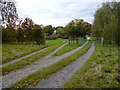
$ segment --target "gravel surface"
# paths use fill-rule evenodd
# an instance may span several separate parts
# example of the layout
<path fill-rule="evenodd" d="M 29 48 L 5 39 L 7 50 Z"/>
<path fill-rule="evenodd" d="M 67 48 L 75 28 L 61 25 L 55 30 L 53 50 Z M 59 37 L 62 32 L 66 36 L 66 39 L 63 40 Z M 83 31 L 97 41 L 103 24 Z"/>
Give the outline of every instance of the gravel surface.
<path fill-rule="evenodd" d="M 93 42 L 91 47 L 87 52 L 86 54 L 85 54 L 75 61 L 61 70 L 51 76 L 50 78 L 46 79 L 43 80 L 38 83 L 34 88 L 63 88 L 65 83 L 65 82 L 69 81 L 73 74 L 75 74 L 78 69 L 84 65 L 84 64 L 89 58 L 92 54 L 94 50 L 95 46 L 94 47 L 94 42 Z"/>
<path fill-rule="evenodd" d="M 51 46 L 50 46 L 46 48 L 40 50 L 29 54 L 16 59 L 12 60 L 9 62 L 3 63 L 5 64 L 0 65 L 0 67 L 3 67 L 13 63 L 23 59 L 35 54 L 44 50 L 53 46 L 55 46 L 53 45 Z"/>
<path fill-rule="evenodd" d="M 20 80 L 24 77 L 32 73 L 34 73 L 34 72 L 39 70 L 40 69 L 50 65 L 62 59 L 75 52 L 82 48 L 82 47 L 88 43 L 87 41 L 86 43 L 79 47 L 71 51 L 59 56 L 53 57 L 50 56 L 52 55 L 60 49 L 65 45 L 67 44 L 67 43 L 63 45 L 49 55 L 45 57 L 40 59 L 32 64 L 20 69 L 16 71 L 11 72 L 8 74 L 1 77 L 0 76 L 0 80 L 2 77 L 2 86 L 3 88 L 8 86 L 9 85 L 13 84 L 14 83 L 19 80 Z"/>

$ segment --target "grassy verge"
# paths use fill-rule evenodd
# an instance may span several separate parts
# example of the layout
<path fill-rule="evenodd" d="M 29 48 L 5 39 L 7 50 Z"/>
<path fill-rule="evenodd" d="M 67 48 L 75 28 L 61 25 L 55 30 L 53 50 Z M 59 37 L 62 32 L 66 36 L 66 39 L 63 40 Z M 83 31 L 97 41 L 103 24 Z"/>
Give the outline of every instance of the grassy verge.
<path fill-rule="evenodd" d="M 19 58 L 20 57 L 28 54 L 39 50 L 52 45 L 57 44 L 62 42 L 62 39 L 58 39 L 56 40 L 46 40 L 46 45 L 29 45 L 15 44 L 2 44 L 2 63 L 8 62 L 16 58 Z"/>
<path fill-rule="evenodd" d="M 119 87 L 119 83 L 120 79 L 118 76 L 118 48 L 117 46 L 113 47 L 111 47 L 108 45 L 106 45 L 103 47 L 100 46 L 100 43 L 96 43 L 96 47 L 94 52 L 88 61 L 86 62 L 84 66 L 79 69 L 75 75 L 74 74 L 70 81 L 66 83 L 64 87 L 67 88 L 117 88 Z"/>
<path fill-rule="evenodd" d="M 35 86 L 39 81 L 40 83 L 41 78 L 42 79 L 48 78 L 52 73 L 58 72 L 57 71 L 62 69 L 64 67 L 68 65 L 74 61 L 87 52 L 87 51 L 91 46 L 91 44 L 89 43 L 87 44 L 81 49 L 71 55 L 70 55 L 63 59 L 51 65 L 41 69 L 32 74 L 29 75 L 23 78 L 19 81 L 18 81 L 9 87 L 12 88 L 18 88 L 29 87 L 27 86 L 31 87 Z"/>
<path fill-rule="evenodd" d="M 54 54 L 51 56 L 58 56 L 65 53 L 77 48 L 78 47 L 85 43 L 86 41 L 85 39 L 83 42 L 82 40 L 79 44 L 71 43 L 73 44 L 68 44 L 63 47 Z"/>
<path fill-rule="evenodd" d="M 16 70 L 24 67 L 31 64 L 36 61 L 45 56 L 49 54 L 59 47 L 65 43 L 61 43 L 59 44 L 44 50 L 40 52 L 26 58 L 21 60 L 8 65 L 4 67 L 2 67 L 2 73 L 3 75 L 8 73 L 14 70 Z"/>

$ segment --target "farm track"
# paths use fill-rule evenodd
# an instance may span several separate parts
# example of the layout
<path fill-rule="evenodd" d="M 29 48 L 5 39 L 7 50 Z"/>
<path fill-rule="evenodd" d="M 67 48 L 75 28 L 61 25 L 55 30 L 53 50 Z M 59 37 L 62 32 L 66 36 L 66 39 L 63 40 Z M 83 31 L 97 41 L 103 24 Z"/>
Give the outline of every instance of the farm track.
<path fill-rule="evenodd" d="M 17 80 L 15 80 L 13 75 L 18 75 L 18 76 L 16 76 L 17 78 L 16 79 L 18 78 L 18 79 L 21 79 L 21 78 L 19 78 L 19 75 L 22 74 L 22 76 L 25 76 L 25 75 L 27 76 L 25 73 L 27 72 L 21 72 L 21 70 L 23 71 L 25 68 L 28 68 L 26 70 L 29 70 L 31 66 L 31 65 L 34 67 L 35 63 L 37 63 L 37 62 L 32 63 L 34 64 L 34 65 L 31 64 L 31 65 L 27 65 L 30 66 L 30 67 L 28 67 L 26 66 L 26 67 L 17 70 L 17 71 L 13 71 L 5 75 L 2 76 L 2 77 L 0 77 L 0 80 L 2 78 L 2 86 L 0 86 L 0 87 L 3 87 L 4 88 L 4 80 L 7 81 L 8 83 L 7 85 L 11 83 L 11 79 L 12 79 L 13 82 L 14 80 L 17 81 Z M 49 55 L 46 56 L 46 58 L 49 57 L 50 55 L 51 54 L 51 55 L 58 51 L 58 50 L 61 49 L 62 47 L 65 46 L 67 43 L 64 44 L 64 45 L 61 46 L 54 51 L 52 52 L 52 54 L 51 53 Z M 44 60 L 45 57 L 44 57 L 38 60 L 38 61 L 41 60 L 41 59 Z M 34 52 L 34 54 L 38 53 L 38 52 Z M 47 49 L 47 48 L 44 48 L 44 50 Z M 52 47 L 51 45 L 50 47 Z M 26 58 L 25 56 L 24 58 Z M 48 48 L 50 48 L 48 47 Z M 32 72 L 33 73 L 33 71 Z M 12 78 L 10 79 L 10 78 Z M 42 50 L 43 51 L 43 50 Z M 33 54 L 32 55 L 33 55 Z M 31 56 L 31 55 L 30 56 Z M 23 58 L 22 58 L 23 59 Z M 20 70 L 20 71 L 19 71 Z M 18 71 L 18 72 L 17 72 Z M 5 77 L 5 78 L 4 78 Z M 6 79 L 6 80 L 5 80 Z"/>
<path fill-rule="evenodd" d="M 58 71 L 58 72 L 51 75 L 50 78 L 41 80 L 34 88 L 64 88 L 64 86 L 65 82 L 69 81 L 73 74 L 75 74 L 78 69 L 84 65 L 84 64 L 89 58 L 92 54 L 95 48 L 94 43 L 93 41 L 91 48 L 87 51 L 87 53 L 82 56 L 78 59 L 62 69 L 63 70 Z"/>
<path fill-rule="evenodd" d="M 67 44 L 67 43 L 63 45 L 50 54 L 45 57 L 41 59 L 40 59 L 32 64 L 25 67 L 17 70 L 17 71 L 10 72 L 10 73 L 1 77 L 0 76 L 0 80 L 2 77 L 2 86 L 3 88 L 7 87 L 7 86 L 12 84 L 19 80 L 20 80 L 24 77 L 32 73 L 36 72 L 36 71 L 41 69 L 42 68 L 46 67 L 64 58 L 71 54 L 72 54 L 80 49 L 88 43 L 87 41 L 86 43 L 79 47 L 71 51 L 61 55 L 60 56 L 52 57 L 50 56 L 52 55 L 60 49 L 65 45 Z"/>
<path fill-rule="evenodd" d="M 31 53 L 20 57 L 12 60 L 8 62 L 4 63 L 1 64 L 3 65 L 0 65 L 0 67 L 4 67 L 8 65 L 18 61 L 28 57 L 33 55 L 42 51 L 55 45 L 57 45 L 58 44 L 54 44 L 54 45 L 52 45 L 42 49 Z M 65 41 L 66 40 L 63 40 L 63 44 Z"/>
<path fill-rule="evenodd" d="M 21 60 L 28 57 L 40 52 L 44 50 L 53 46 L 55 45 L 53 45 L 42 49 L 38 51 L 36 51 L 27 55 L 21 57 L 10 61 L 2 64 L 1 66 L 0 64 L 0 67 L 4 67 L 8 65 Z"/>

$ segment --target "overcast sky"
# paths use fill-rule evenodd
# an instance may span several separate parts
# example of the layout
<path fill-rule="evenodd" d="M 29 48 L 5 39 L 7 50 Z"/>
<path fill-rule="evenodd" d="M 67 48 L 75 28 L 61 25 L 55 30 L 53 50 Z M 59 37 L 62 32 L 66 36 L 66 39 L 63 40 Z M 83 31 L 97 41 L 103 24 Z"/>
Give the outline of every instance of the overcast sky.
<path fill-rule="evenodd" d="M 16 0 L 17 4 L 17 9 L 19 17 L 19 18 L 23 18 L 23 20 L 26 16 L 27 17 L 31 18 L 34 22 L 34 23 L 39 24 L 43 24 L 44 26 L 49 25 L 51 25 L 55 27 L 58 26 L 64 26 L 70 22 L 72 20 L 76 18 L 77 19 L 83 19 L 88 22 L 92 23 L 94 19 L 94 16 L 95 12 L 100 5 L 101 7 L 102 1 L 107 1 L 105 0 Z"/>

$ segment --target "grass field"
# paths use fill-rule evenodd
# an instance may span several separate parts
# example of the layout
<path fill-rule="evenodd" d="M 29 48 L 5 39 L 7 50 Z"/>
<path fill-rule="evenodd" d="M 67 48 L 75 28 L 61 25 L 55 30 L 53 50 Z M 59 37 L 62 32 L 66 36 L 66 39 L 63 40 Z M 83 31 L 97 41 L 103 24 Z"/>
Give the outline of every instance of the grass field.
<path fill-rule="evenodd" d="M 97 41 L 95 50 L 92 56 L 88 60 L 83 67 L 80 68 L 75 75 L 74 74 L 70 81 L 66 83 L 64 87 L 67 88 L 117 88 L 119 87 L 119 83 L 120 79 L 118 75 L 118 46 L 110 47 L 111 46 L 106 44 L 104 47 L 99 46 L 101 45 Z"/>
<path fill-rule="evenodd" d="M 82 41 L 78 44 L 73 43 L 69 44 L 66 45 L 59 50 L 54 54 L 51 56 L 58 56 L 65 53 L 70 51 L 80 46 L 86 42 L 86 40 L 85 40 L 83 41 Z"/>
<path fill-rule="evenodd" d="M 31 64 L 36 61 L 49 54 L 65 43 L 66 43 L 65 41 L 64 43 L 60 43 L 56 45 L 46 49 L 40 52 L 28 57 L 21 60 L 8 65 L 4 67 L 2 67 L 2 73 L 3 75 L 15 70 L 19 69 Z"/>
<path fill-rule="evenodd" d="M 30 86 L 33 87 L 34 86 L 42 79 L 48 78 L 51 74 L 57 72 L 57 71 L 62 69 L 64 67 L 68 65 L 74 61 L 87 52 L 87 51 L 91 46 L 91 44 L 89 43 L 87 44 L 81 49 L 71 55 L 70 55 L 63 59 L 51 65 L 41 69 L 34 73 L 27 76 L 23 78 L 19 81 L 18 81 L 9 87 L 12 88 L 21 88 Z"/>
<path fill-rule="evenodd" d="M 16 58 L 18 58 L 22 56 L 26 55 L 33 52 L 44 48 L 52 45 L 57 44 L 62 42 L 62 39 L 59 39 L 55 40 L 46 40 L 46 45 L 29 45 L 15 44 L 3 44 L 2 47 L 2 63 L 4 63 L 12 60 Z"/>

